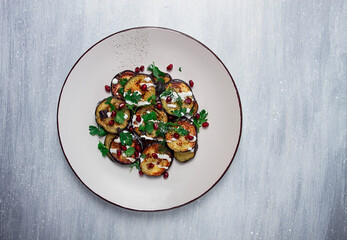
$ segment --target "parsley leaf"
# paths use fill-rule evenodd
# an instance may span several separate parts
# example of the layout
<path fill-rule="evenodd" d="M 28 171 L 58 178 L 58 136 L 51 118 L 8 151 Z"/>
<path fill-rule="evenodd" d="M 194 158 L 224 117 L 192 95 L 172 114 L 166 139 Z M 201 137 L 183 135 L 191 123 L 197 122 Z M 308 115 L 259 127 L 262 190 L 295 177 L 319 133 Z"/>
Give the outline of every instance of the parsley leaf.
<path fill-rule="evenodd" d="M 156 95 L 155 94 L 153 95 L 147 99 L 148 103 L 152 104 L 152 105 L 156 104 Z"/>
<path fill-rule="evenodd" d="M 108 154 L 108 150 L 104 144 L 100 141 L 99 140 L 98 148 L 102 154 L 102 156 L 106 156 Z"/>
<path fill-rule="evenodd" d="M 154 129 L 153 122 L 147 122 L 145 126 L 145 128 L 146 132 L 151 133 Z"/>
<path fill-rule="evenodd" d="M 166 141 L 165 140 L 161 142 L 160 143 L 158 151 L 159 149 L 159 153 L 163 154 L 164 153 L 168 153 L 168 149 L 166 147 Z"/>
<path fill-rule="evenodd" d="M 124 87 L 120 88 L 119 87 L 118 93 L 122 95 L 123 97 L 124 93 Z"/>
<path fill-rule="evenodd" d="M 180 66 L 179 69 L 180 73 L 182 70 Z"/>
<path fill-rule="evenodd" d="M 150 120 L 157 120 L 157 116 L 155 112 L 156 111 L 152 111 L 148 113 L 146 113 L 146 114 L 142 116 L 143 120 L 146 122 Z"/>
<path fill-rule="evenodd" d="M 147 70 L 151 72 L 152 72 L 153 76 L 157 78 L 157 80 L 163 83 L 165 83 L 165 81 L 162 77 L 166 76 L 165 75 L 165 73 L 159 70 L 160 69 L 156 66 L 155 65 L 154 61 L 152 64 L 148 66 Z"/>
<path fill-rule="evenodd" d="M 115 110 L 115 106 L 111 103 L 112 97 L 111 97 L 107 98 L 107 100 L 105 101 L 105 105 L 106 104 L 110 106 L 110 110 L 113 111 Z"/>
<path fill-rule="evenodd" d="M 120 124 L 123 124 L 125 120 L 124 117 L 125 115 L 124 110 L 120 110 L 122 111 L 117 111 L 116 118 L 115 116 L 115 121 Z"/>
<path fill-rule="evenodd" d="M 193 122 L 195 125 L 199 133 L 199 130 L 203 123 L 204 123 L 209 120 L 207 119 L 208 113 L 206 112 L 207 111 L 203 109 L 199 114 L 200 114 L 200 118 L 198 119 L 197 120 L 194 116 L 193 121 Z"/>
<path fill-rule="evenodd" d="M 180 135 L 185 136 L 189 134 L 189 131 L 180 126 L 174 130 Z"/>
<path fill-rule="evenodd" d="M 142 153 L 141 156 L 141 158 L 144 158 L 142 159 L 146 158 L 146 154 Z"/>
<path fill-rule="evenodd" d="M 105 135 L 107 134 L 105 130 L 100 126 L 96 127 L 91 125 L 89 127 L 89 131 L 90 135 L 106 136 Z"/>
<path fill-rule="evenodd" d="M 170 96 L 168 95 L 172 96 L 172 92 L 171 88 L 167 88 L 164 92 L 160 94 L 160 97 Z"/>
<path fill-rule="evenodd" d="M 119 82 L 123 87 L 128 81 L 128 79 L 122 78 L 124 79 L 120 79 Z"/>
<path fill-rule="evenodd" d="M 176 109 L 171 113 L 178 117 L 184 116 L 186 114 L 187 110 L 186 108 L 179 108 L 181 109 Z"/>
<path fill-rule="evenodd" d="M 125 155 L 129 157 L 130 156 L 134 154 L 135 152 L 135 148 L 133 147 L 129 147 L 124 153 Z"/>
<path fill-rule="evenodd" d="M 126 107 L 130 110 L 133 112 L 131 113 L 135 113 L 136 112 L 138 107 L 134 105 L 131 105 L 126 103 Z"/>
<path fill-rule="evenodd" d="M 130 88 L 127 93 L 126 93 L 124 97 L 126 101 L 131 102 L 135 104 L 137 104 L 141 99 L 142 95 L 140 94 L 138 93 L 140 92 L 131 92 Z"/>
<path fill-rule="evenodd" d="M 145 131 L 145 125 L 140 125 L 139 127 L 139 131 Z"/>
<path fill-rule="evenodd" d="M 130 165 L 130 171 L 131 171 L 133 167 L 136 167 L 137 170 L 140 170 L 140 165 L 139 161 L 136 161 L 131 164 Z"/>
<path fill-rule="evenodd" d="M 131 146 L 133 142 L 133 138 L 131 134 L 129 133 L 131 132 L 123 132 L 125 131 L 122 132 L 119 134 L 121 143 L 122 145 L 127 146 L 125 145 Z"/>

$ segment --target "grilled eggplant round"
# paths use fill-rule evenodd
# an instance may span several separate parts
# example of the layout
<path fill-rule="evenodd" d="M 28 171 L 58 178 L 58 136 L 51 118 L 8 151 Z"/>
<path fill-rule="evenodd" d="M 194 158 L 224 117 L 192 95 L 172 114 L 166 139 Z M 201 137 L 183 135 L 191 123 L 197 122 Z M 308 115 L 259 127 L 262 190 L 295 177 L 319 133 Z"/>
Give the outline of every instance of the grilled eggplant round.
<path fill-rule="evenodd" d="M 146 140 L 162 140 L 162 138 L 156 136 L 156 130 L 153 130 L 150 134 L 146 131 L 140 131 L 139 127 L 144 124 L 143 119 L 142 117 L 147 114 L 149 114 L 152 112 L 154 112 L 156 116 L 156 120 L 148 120 L 150 121 L 158 124 L 158 122 L 162 122 L 166 123 L 168 120 L 167 115 L 163 110 L 159 110 L 153 106 L 146 106 L 137 110 L 135 114 L 132 119 L 132 125 L 134 129 L 135 132 L 142 138 Z M 137 115 L 141 116 L 141 121 L 140 123 L 136 121 Z"/>
<path fill-rule="evenodd" d="M 178 123 L 178 127 L 175 128 L 181 127 L 188 131 L 189 132 L 187 136 L 183 136 L 179 135 L 178 138 L 174 138 L 175 132 L 176 131 L 171 131 L 167 132 L 165 136 L 167 143 L 168 147 L 174 151 L 175 152 L 186 152 L 191 150 L 196 146 L 197 140 L 197 133 L 196 126 L 188 120 L 184 119 L 185 120 L 179 120 Z M 190 141 L 188 138 L 190 135 L 192 138 Z"/>
<path fill-rule="evenodd" d="M 119 90 L 123 87 L 120 83 L 119 81 L 122 79 L 124 79 L 128 80 L 133 76 L 136 74 L 132 71 L 130 70 L 126 70 L 124 71 L 119 73 L 112 79 L 111 84 L 111 89 L 112 95 L 120 99 L 124 100 L 124 97 L 121 91 L 120 93 Z"/>
<path fill-rule="evenodd" d="M 164 84 L 165 84 L 173 79 L 171 77 L 168 73 L 165 73 L 165 76 L 161 78 L 165 79 L 164 80 Z M 153 78 L 155 83 L 158 83 L 158 79 L 154 76 L 152 75 L 154 74 L 151 74 L 152 78 Z"/>
<path fill-rule="evenodd" d="M 112 112 L 111 110 L 111 106 L 108 104 L 106 102 L 108 98 L 100 102 L 96 109 L 95 114 L 96 122 L 106 130 L 107 132 L 112 133 L 117 133 L 123 129 L 127 127 L 130 117 L 130 112 L 128 108 L 124 107 L 119 111 L 124 111 L 124 121 L 123 123 L 119 123 L 115 121 L 116 116 L 111 116 Z M 121 103 L 125 104 L 122 100 L 112 97 L 110 98 L 112 98 L 110 102 L 114 107 L 115 105 L 115 111 L 117 112 Z M 113 124 L 110 124 L 110 120 L 112 122 L 113 120 Z"/>
<path fill-rule="evenodd" d="M 136 153 L 136 149 L 135 151 L 132 155 L 128 156 L 125 155 L 125 151 L 121 149 L 123 147 L 122 146 L 119 135 L 116 135 L 111 141 L 109 147 L 109 153 L 111 156 L 112 160 L 114 160 L 121 164 L 126 165 L 130 164 L 134 162 L 139 158 L 140 154 L 140 152 Z M 133 135 L 131 134 L 133 138 L 132 144 L 131 145 L 126 147 L 127 149 L 131 147 L 136 148 L 136 146 L 140 146 L 141 150 L 142 148 L 142 144 L 139 139 L 138 139 Z M 128 133 L 128 131 L 124 131 L 122 132 Z"/>
<path fill-rule="evenodd" d="M 198 148 L 198 144 L 196 144 L 196 145 L 192 150 L 185 152 L 174 152 L 174 158 L 180 162 L 185 162 L 192 159 L 193 158 L 194 158 Z"/>
<path fill-rule="evenodd" d="M 105 138 L 104 140 L 104 144 L 107 149 L 109 149 L 110 145 L 113 140 L 117 135 L 116 134 L 108 133 Z M 110 152 L 107 153 L 109 154 L 107 154 L 110 159 L 114 161 L 114 160 Z"/>
<path fill-rule="evenodd" d="M 130 92 L 132 93 L 137 92 L 141 94 L 141 100 L 136 103 L 129 101 L 125 101 L 129 104 L 137 106 L 142 106 L 149 105 L 148 99 L 154 95 L 155 97 L 156 93 L 156 90 L 153 78 L 149 75 L 143 74 L 137 74 L 139 75 L 135 75 L 128 80 L 124 87 L 124 96 L 125 96 Z M 146 84 L 146 88 L 142 87 Z"/>
<path fill-rule="evenodd" d="M 163 108 L 165 109 L 167 113 L 175 116 L 180 117 L 184 116 L 185 114 L 177 115 L 177 113 L 175 113 L 175 110 L 180 110 L 180 104 L 182 109 L 186 108 L 186 115 L 190 112 L 196 102 L 192 91 L 189 85 L 183 81 L 178 79 L 174 79 L 169 82 L 164 86 L 165 88 L 164 92 L 171 93 L 167 95 L 163 93 L 160 96 Z M 171 97 L 171 100 L 167 99 Z"/>
<path fill-rule="evenodd" d="M 160 176 L 171 166 L 173 154 L 165 147 L 159 143 L 156 142 L 151 144 L 146 148 L 144 149 L 143 153 L 144 157 L 142 156 L 141 155 L 140 161 L 140 165 L 141 171 L 145 174 L 149 176 Z"/>

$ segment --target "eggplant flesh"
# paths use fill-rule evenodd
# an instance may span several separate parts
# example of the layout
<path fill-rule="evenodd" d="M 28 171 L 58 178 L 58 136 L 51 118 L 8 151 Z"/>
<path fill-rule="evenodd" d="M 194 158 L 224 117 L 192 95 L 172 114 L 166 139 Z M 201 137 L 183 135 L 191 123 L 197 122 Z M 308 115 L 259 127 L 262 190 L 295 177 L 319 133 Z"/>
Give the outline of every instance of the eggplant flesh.
<path fill-rule="evenodd" d="M 191 151 L 195 146 L 197 142 L 197 133 L 196 126 L 190 121 L 186 119 L 184 120 L 179 120 L 178 122 L 178 126 L 182 127 L 190 133 L 187 134 L 193 137 L 192 141 L 191 139 L 190 141 L 186 136 L 182 136 L 180 135 L 177 140 L 174 136 L 175 132 L 173 131 L 166 133 L 165 137 L 167 142 L 168 147 L 174 151 L 175 152 L 184 152 Z"/>
<path fill-rule="evenodd" d="M 194 158 L 196 154 L 198 148 L 198 144 L 196 144 L 196 146 L 192 150 L 185 152 L 174 152 L 174 157 L 177 161 L 182 162 L 186 162 Z"/>
<path fill-rule="evenodd" d="M 99 104 L 96 109 L 95 114 L 96 122 L 106 130 L 107 132 L 112 133 L 117 133 L 127 127 L 130 117 L 130 112 L 128 108 L 124 107 L 123 107 L 121 111 L 124 111 L 124 115 L 125 117 L 124 121 L 121 125 L 115 121 L 115 117 L 108 116 L 107 114 L 111 115 L 111 109 L 110 105 L 106 104 L 107 99 L 103 99 Z M 115 106 L 115 111 L 117 112 L 121 103 L 125 103 L 122 100 L 112 97 L 111 101 L 111 104 Z M 114 124 L 110 125 L 110 120 L 113 120 Z M 106 110 L 106 119 L 104 115 L 104 114 Z"/>
<path fill-rule="evenodd" d="M 150 75 L 144 74 L 137 74 L 130 78 L 124 87 L 124 96 L 126 96 L 129 91 L 132 93 L 137 92 L 141 94 L 141 98 L 139 102 L 135 103 L 130 101 L 126 101 L 128 104 L 138 106 L 142 106 L 149 105 L 148 99 L 154 95 L 155 97 L 156 95 L 156 89 L 155 84 L 153 79 Z M 143 88 L 143 85 L 146 85 L 146 89 Z"/>
<path fill-rule="evenodd" d="M 155 142 L 151 144 L 143 151 L 144 158 L 140 157 L 140 165 L 141 171 L 145 174 L 149 176 L 159 176 L 163 174 L 164 172 L 168 170 L 171 165 L 173 156 L 171 152 L 164 146 L 159 143 Z M 156 154 L 157 156 L 156 158 L 152 155 Z"/>
<path fill-rule="evenodd" d="M 134 72 L 130 70 L 126 70 L 124 71 L 119 73 L 112 79 L 111 84 L 111 92 L 113 96 L 118 98 L 124 100 L 124 96 L 118 91 L 123 87 L 119 82 L 121 79 L 125 79 L 129 80 L 131 77 L 135 75 L 135 72 Z"/>

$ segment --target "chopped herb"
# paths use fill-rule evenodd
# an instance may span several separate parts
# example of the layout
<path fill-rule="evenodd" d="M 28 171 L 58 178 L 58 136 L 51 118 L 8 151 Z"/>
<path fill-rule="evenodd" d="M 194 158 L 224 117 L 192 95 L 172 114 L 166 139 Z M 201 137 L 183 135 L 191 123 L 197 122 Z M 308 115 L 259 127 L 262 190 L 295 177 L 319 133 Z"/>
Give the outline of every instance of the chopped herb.
<path fill-rule="evenodd" d="M 105 135 L 107 134 L 105 130 L 100 126 L 96 127 L 91 125 L 89 127 L 89 131 L 90 135 L 106 136 Z"/>
<path fill-rule="evenodd" d="M 180 126 L 174 130 L 180 135 L 183 136 L 185 136 L 189 134 L 189 131 Z"/>
<path fill-rule="evenodd" d="M 145 125 L 140 125 L 139 127 L 139 131 L 145 131 L 146 127 L 145 129 Z"/>
<path fill-rule="evenodd" d="M 129 157 L 130 156 L 134 154 L 135 152 L 135 148 L 134 147 L 130 147 L 124 152 L 125 154 L 125 155 Z"/>
<path fill-rule="evenodd" d="M 143 120 L 146 122 L 150 120 L 157 120 L 157 116 L 155 112 L 156 111 L 152 111 L 148 113 L 147 113 L 142 116 Z"/>
<path fill-rule="evenodd" d="M 198 119 L 197 120 L 194 116 L 193 121 L 193 122 L 195 125 L 199 133 L 199 130 L 203 123 L 207 122 L 209 120 L 207 119 L 208 113 L 207 114 L 206 110 L 203 110 L 198 114 L 200 114 L 200 118 Z"/>
<path fill-rule="evenodd" d="M 125 120 L 124 117 L 125 115 L 124 110 L 120 110 L 122 111 L 117 111 L 116 118 L 115 116 L 115 121 L 120 124 L 123 124 Z"/>
<path fill-rule="evenodd" d="M 166 141 L 165 140 L 161 142 L 160 143 L 158 151 L 159 149 L 159 153 L 163 154 L 164 153 L 168 153 L 168 148 L 167 150 L 165 143 L 166 145 Z"/>
<path fill-rule="evenodd" d="M 180 66 L 179 69 L 180 73 L 182 70 Z"/>
<path fill-rule="evenodd" d="M 130 172 L 134 166 L 137 170 L 140 170 L 140 165 L 139 161 L 136 161 L 131 164 L 130 165 Z"/>
<path fill-rule="evenodd" d="M 146 156 L 143 152 L 141 155 L 141 159 L 142 157 L 143 159 L 147 157 Z"/>
<path fill-rule="evenodd" d="M 161 97 L 170 96 L 168 95 L 172 96 L 172 92 L 171 88 L 166 89 L 163 93 L 161 93 L 160 97 Z"/>
<path fill-rule="evenodd" d="M 122 95 L 123 97 L 124 93 L 124 87 L 120 88 L 119 87 L 118 93 Z"/>
<path fill-rule="evenodd" d="M 181 109 L 176 109 L 171 113 L 178 117 L 184 116 L 187 112 L 187 109 L 185 108 L 179 108 Z"/>
<path fill-rule="evenodd" d="M 152 64 L 148 66 L 147 70 L 152 72 L 153 76 L 157 78 L 157 80 L 163 83 L 165 83 L 165 80 L 163 78 L 165 75 L 165 73 L 159 70 L 160 69 L 156 66 L 155 65 L 154 61 Z"/>
<path fill-rule="evenodd" d="M 126 107 L 130 110 L 133 112 L 131 113 L 135 113 L 136 112 L 138 107 L 134 105 L 131 105 L 126 103 Z"/>
<path fill-rule="evenodd" d="M 128 81 L 128 79 L 122 78 L 124 79 L 120 79 L 119 82 L 123 87 Z"/>
<path fill-rule="evenodd" d="M 146 122 L 145 129 L 146 132 L 151 133 L 154 129 L 153 122 Z"/>
<path fill-rule="evenodd" d="M 110 110 L 113 111 L 115 110 L 115 106 L 111 103 L 112 97 L 111 97 L 107 98 L 107 100 L 105 101 L 105 105 L 106 104 L 110 106 Z"/>
<path fill-rule="evenodd" d="M 153 95 L 147 99 L 148 103 L 152 104 L 152 105 L 156 104 L 156 95 L 155 94 Z"/>
<path fill-rule="evenodd" d="M 108 150 L 104 144 L 100 141 L 99 140 L 98 148 L 102 154 L 102 156 L 106 156 L 108 154 Z"/>
<path fill-rule="evenodd" d="M 129 133 L 131 132 L 122 132 L 119 134 L 120 138 L 121 144 L 125 146 L 126 145 L 131 146 L 133 142 L 133 138 L 131 134 Z"/>
<path fill-rule="evenodd" d="M 135 104 L 137 104 L 141 99 L 142 95 L 140 94 L 138 93 L 140 92 L 131 92 L 131 90 L 128 90 L 128 91 L 125 95 L 124 97 L 126 101 L 131 102 Z"/>

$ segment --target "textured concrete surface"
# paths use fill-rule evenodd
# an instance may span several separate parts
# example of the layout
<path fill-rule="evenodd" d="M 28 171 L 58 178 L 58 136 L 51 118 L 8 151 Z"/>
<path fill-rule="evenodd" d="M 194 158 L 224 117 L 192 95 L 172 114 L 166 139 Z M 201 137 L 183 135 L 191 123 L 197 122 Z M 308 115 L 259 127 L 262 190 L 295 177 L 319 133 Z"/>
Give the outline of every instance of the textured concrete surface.
<path fill-rule="evenodd" d="M 347 87 L 347 2 L 342 0 L 318 0 L 314 1 L 282 0 L 168 1 L 64 1 L 1 1 L 0 6 L 0 151 L 0 239 L 251 239 L 347 239 L 347 147 L 346 91 Z M 79 182 L 65 160 L 58 141 L 56 125 L 56 110 L 60 89 L 69 71 L 80 55 L 96 42 L 109 34 L 131 27 L 145 25 L 169 27 L 186 33 L 205 43 L 222 59 L 234 77 L 242 99 L 244 121 L 242 139 L 236 158 L 225 176 L 210 192 L 195 202 L 178 209 L 156 213 L 138 213 L 118 208 L 98 198 Z"/>

